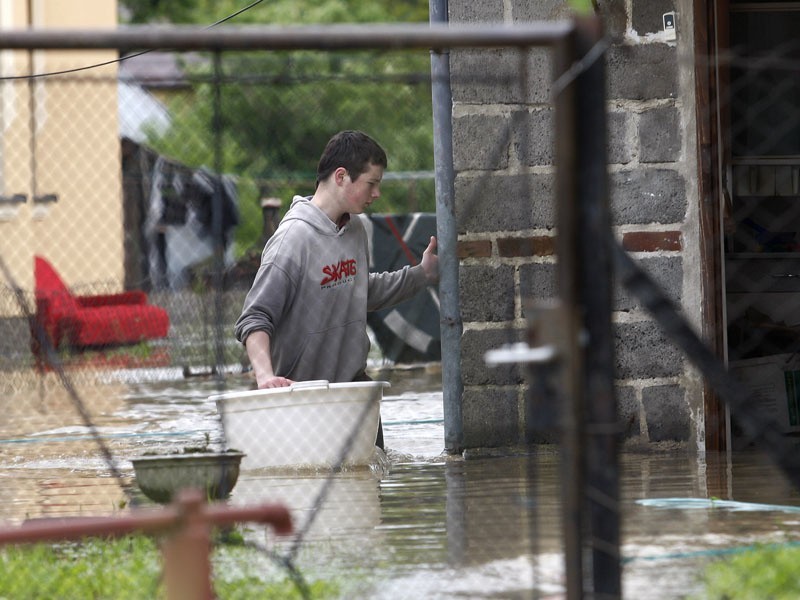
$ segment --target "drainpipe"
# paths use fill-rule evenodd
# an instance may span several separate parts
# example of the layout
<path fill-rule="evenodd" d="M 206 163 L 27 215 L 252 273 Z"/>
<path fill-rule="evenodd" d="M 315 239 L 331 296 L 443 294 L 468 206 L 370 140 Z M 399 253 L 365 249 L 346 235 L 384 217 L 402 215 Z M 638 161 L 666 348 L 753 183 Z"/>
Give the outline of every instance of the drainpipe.
<path fill-rule="evenodd" d="M 461 351 L 462 323 L 460 313 L 459 288 L 459 264 L 457 254 L 457 234 L 454 199 L 454 176 L 452 134 L 452 96 L 450 86 L 449 49 L 434 49 L 431 53 L 432 99 L 433 111 L 433 133 L 438 253 L 440 274 L 439 292 L 440 302 L 440 319 L 445 449 L 450 454 L 460 453 L 463 449 Z M 448 23 L 448 0 L 429 0 L 430 23 Z"/>

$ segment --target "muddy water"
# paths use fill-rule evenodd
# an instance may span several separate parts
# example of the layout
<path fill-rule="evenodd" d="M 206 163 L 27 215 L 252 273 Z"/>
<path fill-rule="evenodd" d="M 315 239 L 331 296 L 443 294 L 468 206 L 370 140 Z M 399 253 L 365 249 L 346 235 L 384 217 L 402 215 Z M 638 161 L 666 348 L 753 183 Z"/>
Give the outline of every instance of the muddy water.
<path fill-rule="evenodd" d="M 342 578 L 343 597 L 376 598 L 561 598 L 564 592 L 560 513 L 560 473 L 556 449 L 544 449 L 532 457 L 499 457 L 464 460 L 444 454 L 440 375 L 436 368 L 385 371 L 376 375 L 391 382 L 382 405 L 388 459 L 383 467 L 339 473 L 329 482 L 324 474 L 290 474 L 242 473 L 230 501 L 239 504 L 276 500 L 290 507 L 300 537 L 276 538 L 253 525 L 245 535 L 283 554 L 291 554 L 304 576 Z M 93 425 L 89 428 L 70 397 L 53 378 L 6 397 L 0 423 L 0 521 L 13 524 L 28 518 L 74 515 L 119 514 L 131 496 L 138 502 L 130 459 L 148 450 L 168 450 L 222 438 L 220 419 L 208 396 L 220 391 L 214 379 L 183 378 L 179 372 L 107 373 L 102 385 L 84 385 L 77 391 Z M 630 598 L 682 598 L 697 589 L 697 574 L 708 561 L 755 542 L 781 542 L 800 539 L 800 495 L 758 453 L 746 452 L 734 456 L 698 458 L 687 454 L 623 454 L 620 509 L 623 523 L 624 596 Z M 227 376 L 227 390 L 249 389 L 247 376 Z M 99 453 L 95 434 L 112 455 L 119 480 Z M 711 498 L 743 503 L 699 505 L 691 500 Z"/>

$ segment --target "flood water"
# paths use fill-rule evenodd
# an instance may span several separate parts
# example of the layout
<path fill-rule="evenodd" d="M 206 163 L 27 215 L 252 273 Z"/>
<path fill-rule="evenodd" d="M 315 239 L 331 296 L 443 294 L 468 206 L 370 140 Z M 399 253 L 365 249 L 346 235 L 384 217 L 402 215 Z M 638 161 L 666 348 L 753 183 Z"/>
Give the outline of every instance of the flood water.
<path fill-rule="evenodd" d="M 245 535 L 283 555 L 290 553 L 306 579 L 334 577 L 343 581 L 343 598 L 562 598 L 564 591 L 560 505 L 561 483 L 557 448 L 543 448 L 532 456 L 464 458 L 443 454 L 441 373 L 434 367 L 382 371 L 376 378 L 390 380 L 381 408 L 388 459 L 382 468 L 351 470 L 335 474 L 328 485 L 329 474 L 241 472 L 230 503 L 281 502 L 290 508 L 299 537 L 278 538 L 251 524 Z M 147 451 L 170 449 L 221 438 L 220 416 L 208 396 L 222 391 L 212 378 L 184 378 L 179 371 L 163 370 L 146 373 L 108 372 L 101 385 L 85 385 L 77 391 L 96 432 L 112 456 L 121 479 L 115 478 L 73 401 L 54 377 L 33 383 L 21 392 L 4 394 L 4 414 L 0 422 L 0 522 L 13 525 L 29 518 L 121 514 L 130 497 L 122 487 L 136 491 L 130 459 Z M 621 507 L 625 598 L 683 598 L 697 590 L 697 578 L 704 564 L 756 542 L 800 541 L 800 496 L 764 457 L 754 452 L 699 458 L 687 452 L 663 453 L 624 452 L 621 461 Z M 224 392 L 250 388 L 251 380 L 244 374 L 226 376 Z"/>

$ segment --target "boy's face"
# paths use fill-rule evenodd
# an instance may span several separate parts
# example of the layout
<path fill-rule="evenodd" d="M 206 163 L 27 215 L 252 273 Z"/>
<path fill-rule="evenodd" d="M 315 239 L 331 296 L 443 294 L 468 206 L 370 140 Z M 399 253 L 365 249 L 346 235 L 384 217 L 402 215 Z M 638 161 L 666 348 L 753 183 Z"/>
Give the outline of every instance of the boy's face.
<path fill-rule="evenodd" d="M 350 177 L 345 171 L 342 177 L 342 185 L 346 206 L 346 211 L 352 214 L 361 214 L 376 200 L 380 197 L 380 186 L 384 170 L 381 166 L 371 164 L 367 170 L 363 173 L 354 181 Z"/>

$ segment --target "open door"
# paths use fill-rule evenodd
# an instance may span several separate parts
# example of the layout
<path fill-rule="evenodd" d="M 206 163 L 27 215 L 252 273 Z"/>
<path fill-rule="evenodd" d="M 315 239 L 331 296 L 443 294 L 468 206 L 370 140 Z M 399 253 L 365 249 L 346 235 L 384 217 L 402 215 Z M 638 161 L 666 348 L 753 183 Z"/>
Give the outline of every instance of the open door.
<path fill-rule="evenodd" d="M 711 149 L 705 167 L 710 170 L 704 193 L 713 195 L 718 222 L 703 228 L 703 235 L 711 239 L 717 230 L 722 247 L 709 241 L 709 266 L 716 266 L 710 252 L 721 250 L 720 279 L 708 276 L 709 290 L 721 289 L 722 297 L 716 294 L 716 318 L 725 326 L 717 328 L 717 336 L 723 339 L 720 355 L 726 357 L 732 373 L 760 390 L 757 400 L 780 421 L 786 434 L 800 433 L 800 388 L 792 380 L 796 373 L 800 384 L 800 33 L 800 1 L 716 0 L 709 15 L 708 107 Z M 735 420 L 728 425 L 724 408 L 707 402 L 706 423 L 707 450 L 722 450 L 739 442 Z"/>

